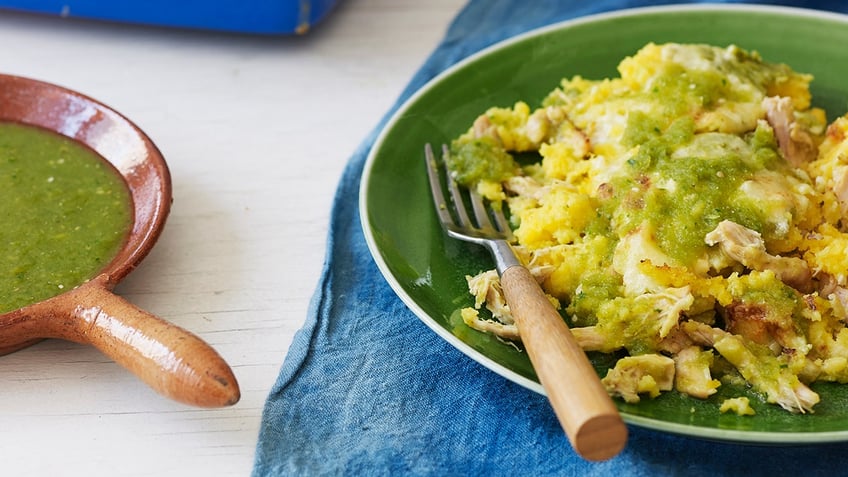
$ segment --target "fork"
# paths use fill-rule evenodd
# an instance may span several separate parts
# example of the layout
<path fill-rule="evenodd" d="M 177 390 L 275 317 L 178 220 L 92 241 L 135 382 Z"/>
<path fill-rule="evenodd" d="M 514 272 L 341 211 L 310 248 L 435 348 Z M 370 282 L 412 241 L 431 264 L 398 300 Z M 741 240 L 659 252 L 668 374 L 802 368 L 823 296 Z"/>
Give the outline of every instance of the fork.
<path fill-rule="evenodd" d="M 527 353 L 551 405 L 573 448 L 586 460 L 599 461 L 611 458 L 619 453 L 626 444 L 628 431 L 615 406 L 601 383 L 597 374 L 561 316 L 548 299 L 536 280 L 517 258 L 510 244 L 512 233 L 502 209 L 493 207 L 471 188 L 467 190 L 475 221 L 469 216 L 462 191 L 445 167 L 444 180 L 440 172 L 441 168 L 430 144 L 425 144 L 425 157 L 429 181 L 436 211 L 443 228 L 449 237 L 485 246 L 489 250 L 495 262 L 505 297 Z M 446 200 L 443 190 L 443 181 L 448 189 L 451 203 Z M 449 155 L 448 146 L 442 145 L 442 159 Z"/>

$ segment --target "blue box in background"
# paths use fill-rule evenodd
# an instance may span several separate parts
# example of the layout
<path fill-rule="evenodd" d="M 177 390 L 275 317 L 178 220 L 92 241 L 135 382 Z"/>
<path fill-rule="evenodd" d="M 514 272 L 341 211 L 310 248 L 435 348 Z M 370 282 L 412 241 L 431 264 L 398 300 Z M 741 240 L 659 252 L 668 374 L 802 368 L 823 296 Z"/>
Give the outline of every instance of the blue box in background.
<path fill-rule="evenodd" d="M 70 17 L 184 28 L 214 30 L 266 35 L 285 34 L 303 34 L 323 19 L 339 0 L 0 0 L 0 8 Z"/>

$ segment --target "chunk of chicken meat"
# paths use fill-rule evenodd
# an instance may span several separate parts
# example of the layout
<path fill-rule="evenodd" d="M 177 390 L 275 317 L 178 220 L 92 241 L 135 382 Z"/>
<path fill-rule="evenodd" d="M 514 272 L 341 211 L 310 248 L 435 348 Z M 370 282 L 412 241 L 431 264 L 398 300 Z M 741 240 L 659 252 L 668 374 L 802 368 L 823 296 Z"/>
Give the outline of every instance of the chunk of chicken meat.
<path fill-rule="evenodd" d="M 467 326 L 482 332 L 493 334 L 501 338 L 512 341 L 520 341 L 520 335 L 513 319 L 503 291 L 499 277 L 496 270 L 487 270 L 475 276 L 466 276 L 469 292 L 475 296 L 475 305 L 473 309 L 463 310 L 462 315 L 463 320 Z M 551 267 L 532 263 L 527 268 L 537 281 L 541 282 L 544 278 L 550 274 Z M 491 313 L 493 320 L 481 318 L 477 312 L 484 305 Z"/>
<path fill-rule="evenodd" d="M 704 399 L 715 393 L 721 382 L 712 378 L 710 370 L 713 360 L 712 352 L 703 350 L 698 346 L 689 346 L 679 351 L 674 357 L 675 369 L 675 389 L 693 397 Z"/>
<path fill-rule="evenodd" d="M 550 189 L 548 186 L 544 186 L 537 180 L 529 176 L 519 175 L 508 178 L 503 184 L 504 188 L 513 195 L 532 198 L 537 201 L 543 199 Z"/>
<path fill-rule="evenodd" d="M 585 327 L 576 327 L 571 329 L 572 334 L 580 347 L 585 351 L 597 351 L 610 352 L 615 350 L 613 349 L 607 349 L 607 341 L 603 334 L 601 334 L 596 326 L 587 326 Z"/>
<path fill-rule="evenodd" d="M 470 308 L 466 308 L 461 311 L 461 315 L 464 323 L 471 328 L 486 333 L 511 341 L 519 341 L 520 337 L 518 329 L 515 324 L 505 324 L 497 321 L 489 320 L 480 317 L 476 309 Z"/>
<path fill-rule="evenodd" d="M 475 138 L 490 137 L 500 142 L 500 137 L 497 131 L 497 127 L 491 123 L 487 115 L 483 114 L 478 117 L 474 122 L 472 126 L 474 135 Z"/>
<path fill-rule="evenodd" d="M 497 272 L 494 270 L 489 270 L 472 277 L 466 276 L 469 291 L 475 298 L 475 308 L 480 309 L 485 302 L 486 308 L 490 310 L 494 318 L 504 323 L 509 324 L 513 323 L 512 315 L 506 302 Z"/>
<path fill-rule="evenodd" d="M 734 335 L 730 335 L 722 338 L 714 343 L 714 348 L 726 359 L 733 364 L 743 377 L 756 388 L 766 393 L 768 402 L 777 403 L 786 410 L 796 413 L 804 413 L 812 410 L 813 406 L 821 400 L 817 394 L 799 380 L 792 372 L 782 368 L 777 360 L 768 360 L 756 355 L 747 348 L 740 337 Z"/>
<path fill-rule="evenodd" d="M 848 288 L 841 286 L 836 278 L 826 273 L 822 273 L 817 276 L 819 282 L 818 291 L 818 295 L 826 298 L 835 304 L 833 311 L 836 316 L 844 322 L 848 323 Z"/>
<path fill-rule="evenodd" d="M 674 381 L 675 369 L 674 360 L 665 356 L 657 354 L 646 354 L 626 357 L 619 360 L 613 369 L 608 370 L 607 376 L 601 380 L 610 395 L 622 397 L 628 403 L 640 402 L 639 394 L 646 393 L 655 398 L 660 392 L 672 390 Z"/>
<path fill-rule="evenodd" d="M 514 324 L 509 308 L 506 302 L 497 272 L 493 270 L 489 270 L 472 277 L 466 275 L 466 280 L 471 294 L 475 296 L 475 305 L 473 309 L 469 308 L 462 311 L 462 317 L 465 324 L 473 329 L 486 333 L 490 333 L 502 338 L 515 341 L 519 339 L 518 329 Z M 484 305 L 491 313 L 494 320 L 481 318 L 477 312 Z"/>
<path fill-rule="evenodd" d="M 812 410 L 813 406 L 819 402 L 819 396 L 793 374 L 778 357 L 764 352 L 746 344 L 743 338 L 717 328 L 693 321 L 682 323 L 682 327 L 694 342 L 703 346 L 711 346 L 738 370 L 741 375 L 759 391 L 765 393 L 768 402 L 775 403 L 792 413 L 804 413 Z"/>
<path fill-rule="evenodd" d="M 763 100 L 762 105 L 766 112 L 766 119 L 773 129 L 781 151 L 785 159 L 796 168 L 807 162 L 814 160 L 817 155 L 817 147 L 810 133 L 799 123 L 795 120 L 793 102 L 790 97 L 768 97 Z"/>
<path fill-rule="evenodd" d="M 798 290 L 804 292 L 810 292 L 813 286 L 811 270 L 805 261 L 796 257 L 789 257 L 775 256 L 768 253 L 761 235 L 757 232 L 729 220 L 724 220 L 712 231 L 705 236 L 705 243 L 710 246 L 718 245 L 723 253 L 751 270 L 764 271 L 768 270 L 774 272 L 780 280 Z"/>

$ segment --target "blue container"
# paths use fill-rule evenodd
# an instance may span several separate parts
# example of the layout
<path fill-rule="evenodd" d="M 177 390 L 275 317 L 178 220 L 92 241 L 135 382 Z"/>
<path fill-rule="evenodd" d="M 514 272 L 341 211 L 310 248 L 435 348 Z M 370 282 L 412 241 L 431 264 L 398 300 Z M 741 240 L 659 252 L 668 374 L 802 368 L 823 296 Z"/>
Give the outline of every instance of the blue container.
<path fill-rule="evenodd" d="M 173 27 L 272 35 L 279 34 L 303 34 L 323 19 L 339 0 L 122 0 L 0 0 L 0 8 L 56 15 L 66 17 L 93 19 Z"/>

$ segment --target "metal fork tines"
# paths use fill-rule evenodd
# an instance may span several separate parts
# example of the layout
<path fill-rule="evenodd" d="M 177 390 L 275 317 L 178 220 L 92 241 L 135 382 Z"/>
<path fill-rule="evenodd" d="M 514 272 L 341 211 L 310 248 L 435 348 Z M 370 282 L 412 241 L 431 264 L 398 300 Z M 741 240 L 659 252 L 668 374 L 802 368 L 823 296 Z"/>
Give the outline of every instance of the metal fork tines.
<path fill-rule="evenodd" d="M 442 163 L 435 157 L 430 143 L 425 145 L 425 156 L 430 186 L 435 206 L 441 225 L 451 237 L 485 246 L 489 249 L 495 260 L 497 269 L 500 274 L 509 267 L 520 264 L 509 244 L 512 239 L 512 232 L 502 207 L 493 207 L 472 188 L 460 188 L 446 167 L 442 167 L 450 152 L 446 145 L 442 146 Z M 469 216 L 464 196 L 468 196 L 474 216 L 474 220 Z M 443 188 L 447 188 L 450 195 L 450 203 L 445 197 Z"/>

